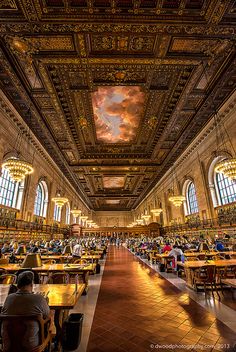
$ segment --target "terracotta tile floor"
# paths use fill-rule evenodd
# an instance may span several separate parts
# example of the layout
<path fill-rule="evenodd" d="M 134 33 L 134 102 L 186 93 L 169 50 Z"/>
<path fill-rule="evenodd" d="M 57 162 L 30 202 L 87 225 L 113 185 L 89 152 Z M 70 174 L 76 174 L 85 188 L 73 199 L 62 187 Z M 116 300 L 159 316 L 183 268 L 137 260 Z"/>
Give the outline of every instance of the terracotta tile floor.
<path fill-rule="evenodd" d="M 163 351 L 227 351 L 236 351 L 236 337 L 234 332 L 182 292 L 175 287 L 151 269 L 141 265 L 137 259 L 123 247 L 119 249 L 110 245 L 97 303 L 88 344 L 87 352 L 109 352 L 124 351 L 128 352 Z"/>

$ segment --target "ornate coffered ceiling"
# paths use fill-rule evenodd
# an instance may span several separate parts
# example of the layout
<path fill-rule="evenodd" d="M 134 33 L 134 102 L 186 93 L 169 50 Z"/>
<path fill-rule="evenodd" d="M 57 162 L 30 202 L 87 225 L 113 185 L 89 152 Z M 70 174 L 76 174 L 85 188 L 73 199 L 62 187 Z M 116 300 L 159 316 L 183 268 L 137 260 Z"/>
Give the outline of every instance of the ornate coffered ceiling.
<path fill-rule="evenodd" d="M 0 5 L 0 80 L 1 88 L 72 184 L 76 187 L 90 207 L 96 210 L 134 209 L 204 126 L 218 107 L 222 105 L 235 89 L 236 81 L 235 48 L 235 33 L 236 1 L 186 0 L 31 0 L 1 0 Z M 32 113 L 31 118 L 28 111 L 30 105 Z"/>

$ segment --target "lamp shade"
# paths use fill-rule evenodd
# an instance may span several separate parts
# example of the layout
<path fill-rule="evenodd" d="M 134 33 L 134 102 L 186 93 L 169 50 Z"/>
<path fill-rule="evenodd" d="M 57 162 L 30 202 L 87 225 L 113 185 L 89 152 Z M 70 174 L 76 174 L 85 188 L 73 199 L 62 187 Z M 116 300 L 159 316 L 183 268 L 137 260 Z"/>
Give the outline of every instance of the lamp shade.
<path fill-rule="evenodd" d="M 24 268 L 30 268 L 41 267 L 42 265 L 41 255 L 38 253 L 28 253 L 23 262 L 21 267 Z"/>

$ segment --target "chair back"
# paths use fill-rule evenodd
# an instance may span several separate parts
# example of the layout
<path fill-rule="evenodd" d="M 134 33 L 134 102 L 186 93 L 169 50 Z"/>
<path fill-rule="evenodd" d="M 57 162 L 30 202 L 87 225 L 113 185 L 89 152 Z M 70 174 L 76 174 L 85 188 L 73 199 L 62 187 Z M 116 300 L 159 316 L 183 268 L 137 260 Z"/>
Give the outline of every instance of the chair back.
<path fill-rule="evenodd" d="M 213 282 L 215 279 L 216 273 L 216 269 L 215 265 L 206 265 L 208 266 L 203 266 L 202 265 L 201 270 L 204 271 L 206 276 L 205 279 L 206 282 Z"/>
<path fill-rule="evenodd" d="M 89 262 L 87 260 L 83 259 L 77 259 L 72 263 L 75 264 L 86 264 Z"/>
<path fill-rule="evenodd" d="M 50 338 L 49 328 L 50 320 L 49 318 L 44 320 L 41 315 L 0 315 L 0 321 L 2 325 L 2 336 L 3 352 L 40 352 L 44 351 L 47 346 L 50 342 Z M 31 322 L 35 323 L 39 326 L 38 342 L 38 346 L 31 346 L 26 339 L 28 338 L 29 331 L 28 327 Z"/>
<path fill-rule="evenodd" d="M 57 272 L 59 273 L 55 273 L 51 274 L 50 279 L 49 277 L 48 283 L 55 284 L 67 284 L 69 281 L 69 274 L 67 273 L 61 272 Z"/>
<path fill-rule="evenodd" d="M 9 284 L 7 285 L 11 284 L 9 285 L 16 283 L 17 276 L 13 274 L 4 274 L 0 276 L 0 284 Z"/>
<path fill-rule="evenodd" d="M 188 261 L 198 261 L 199 260 L 198 257 L 194 256 L 192 257 L 185 257 L 185 260 Z"/>
<path fill-rule="evenodd" d="M 206 256 L 205 254 L 200 254 L 196 257 L 200 260 L 205 260 Z"/>
<path fill-rule="evenodd" d="M 45 260 L 44 259 L 43 264 L 55 264 L 56 262 L 56 261 L 52 259 L 47 259 L 49 260 Z"/>

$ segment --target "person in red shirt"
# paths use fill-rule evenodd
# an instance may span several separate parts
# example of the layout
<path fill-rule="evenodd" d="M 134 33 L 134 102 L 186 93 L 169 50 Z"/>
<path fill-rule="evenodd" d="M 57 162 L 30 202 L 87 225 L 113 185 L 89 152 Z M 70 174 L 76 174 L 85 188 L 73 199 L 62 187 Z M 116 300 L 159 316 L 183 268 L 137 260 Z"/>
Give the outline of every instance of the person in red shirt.
<path fill-rule="evenodd" d="M 163 248 L 162 251 L 164 253 L 170 251 L 171 251 L 172 247 L 170 245 L 168 241 Z"/>

